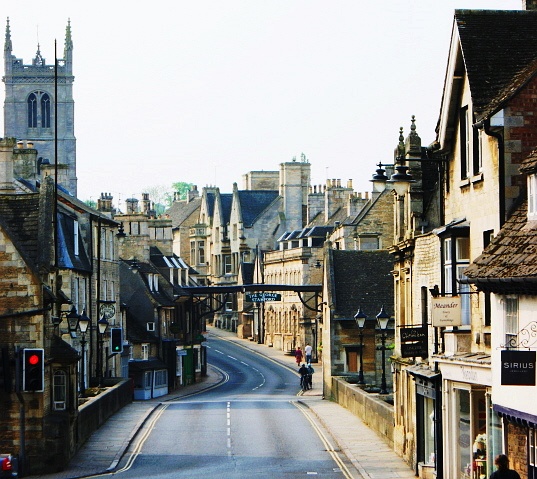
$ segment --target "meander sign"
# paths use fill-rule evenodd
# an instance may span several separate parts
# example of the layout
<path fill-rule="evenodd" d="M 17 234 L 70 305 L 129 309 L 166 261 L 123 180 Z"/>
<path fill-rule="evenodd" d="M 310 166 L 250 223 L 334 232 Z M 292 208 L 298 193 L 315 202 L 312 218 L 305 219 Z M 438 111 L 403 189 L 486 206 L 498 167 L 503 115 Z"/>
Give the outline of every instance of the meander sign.
<path fill-rule="evenodd" d="M 432 325 L 435 327 L 444 327 L 459 326 L 462 324 L 461 305 L 460 297 L 437 297 L 432 299 Z"/>

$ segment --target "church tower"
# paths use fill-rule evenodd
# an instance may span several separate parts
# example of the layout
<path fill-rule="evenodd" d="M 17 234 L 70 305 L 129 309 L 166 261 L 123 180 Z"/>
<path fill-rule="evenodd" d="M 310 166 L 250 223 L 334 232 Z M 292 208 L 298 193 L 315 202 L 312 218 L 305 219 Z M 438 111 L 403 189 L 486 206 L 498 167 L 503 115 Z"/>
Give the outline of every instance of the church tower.
<path fill-rule="evenodd" d="M 67 178 L 66 182 L 58 180 L 70 193 L 76 196 L 77 190 L 76 165 L 76 140 L 74 134 L 74 102 L 72 92 L 74 77 L 72 73 L 72 61 L 73 45 L 69 20 L 66 29 L 63 59 L 58 59 L 56 70 L 53 62 L 48 65 L 41 54 L 39 45 L 31 64 L 25 65 L 22 59 L 14 57 L 9 19 L 6 27 L 4 54 L 4 80 L 5 86 L 4 121 L 4 138 L 13 137 L 21 141 L 32 142 L 37 151 L 38 165 L 57 162 L 62 169 L 62 177 Z M 57 124 L 57 157 L 56 159 L 55 130 Z"/>

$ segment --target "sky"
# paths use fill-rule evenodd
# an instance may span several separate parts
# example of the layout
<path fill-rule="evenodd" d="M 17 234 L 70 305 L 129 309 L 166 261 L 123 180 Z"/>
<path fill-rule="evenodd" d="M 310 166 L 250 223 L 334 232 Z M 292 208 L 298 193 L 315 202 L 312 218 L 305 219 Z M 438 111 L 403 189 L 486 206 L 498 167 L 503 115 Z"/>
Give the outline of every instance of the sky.
<path fill-rule="evenodd" d="M 305 155 L 311 165 L 312 184 L 325 184 L 327 179 L 353 180 L 355 192 L 371 191 L 370 180 L 379 162 L 391 163 L 401 127 L 407 136 L 413 114 L 423 146 L 434 142 L 455 9 L 521 9 L 523 0 L 155 0 L 151 2 L 101 1 L 83 2 L 67 1 L 3 0 L 0 9 L 5 23 L 9 16 L 14 55 L 28 65 L 35 56 L 38 44 L 47 64 L 54 64 L 54 42 L 62 59 L 66 25 L 70 18 L 74 48 L 73 56 L 78 198 L 95 200 L 104 192 L 113 194 L 115 206 L 123 209 L 125 199 L 156 189 L 172 190 L 172 182 L 194 183 L 200 190 L 205 186 L 218 186 L 222 192 L 231 192 L 235 181 L 241 190 L 243 173 L 259 170 L 278 171 L 280 164 Z"/>

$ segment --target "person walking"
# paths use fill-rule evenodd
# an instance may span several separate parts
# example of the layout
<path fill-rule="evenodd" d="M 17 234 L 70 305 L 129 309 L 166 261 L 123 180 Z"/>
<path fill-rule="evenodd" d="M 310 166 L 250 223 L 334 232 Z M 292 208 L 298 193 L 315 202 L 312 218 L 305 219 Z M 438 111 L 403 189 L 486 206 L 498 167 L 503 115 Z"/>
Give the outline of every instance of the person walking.
<path fill-rule="evenodd" d="M 490 475 L 490 479 L 521 479 L 519 474 L 515 470 L 509 469 L 509 461 L 507 456 L 503 454 L 497 455 L 494 462 L 497 468 L 497 470 Z"/>
<path fill-rule="evenodd" d="M 310 364 L 312 360 L 312 347 L 308 342 L 304 350 L 306 363 Z"/>
<path fill-rule="evenodd" d="M 302 363 L 303 353 L 301 349 L 298 345 L 295 351 L 295 357 L 297 365 L 300 365 L 301 361 Z"/>

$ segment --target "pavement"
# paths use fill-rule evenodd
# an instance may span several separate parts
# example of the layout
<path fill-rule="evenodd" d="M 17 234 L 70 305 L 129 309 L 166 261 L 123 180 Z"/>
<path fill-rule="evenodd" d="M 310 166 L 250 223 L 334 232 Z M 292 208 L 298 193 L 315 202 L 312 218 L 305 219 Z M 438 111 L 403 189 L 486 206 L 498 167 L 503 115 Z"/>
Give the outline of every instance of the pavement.
<path fill-rule="evenodd" d="M 166 396 L 144 401 L 135 401 L 125 406 L 110 418 L 90 437 L 82 448 L 73 458 L 64 471 L 53 474 L 25 476 L 34 479 L 77 479 L 104 473 L 113 473 L 137 434 L 161 404 L 195 394 L 206 389 L 214 387 L 223 379 L 221 373 L 209 364 L 207 376 L 196 382 Z M 310 410 L 329 433 L 336 445 L 356 468 L 363 479 L 416 478 L 414 471 L 386 444 L 384 440 L 348 410 L 332 401 L 324 399 L 321 382 L 314 379 L 322 376 L 320 363 L 314 364 L 313 389 L 299 392 L 298 401 Z M 215 328 L 209 327 L 209 345 L 211 335 L 226 339 L 265 356 L 296 372 L 297 366 L 294 357 L 274 348 L 245 339 L 238 339 L 235 333 Z"/>

